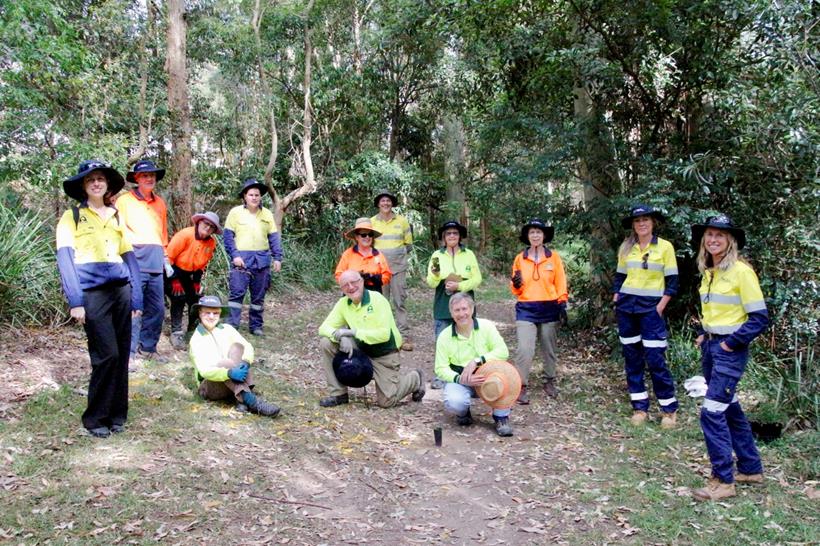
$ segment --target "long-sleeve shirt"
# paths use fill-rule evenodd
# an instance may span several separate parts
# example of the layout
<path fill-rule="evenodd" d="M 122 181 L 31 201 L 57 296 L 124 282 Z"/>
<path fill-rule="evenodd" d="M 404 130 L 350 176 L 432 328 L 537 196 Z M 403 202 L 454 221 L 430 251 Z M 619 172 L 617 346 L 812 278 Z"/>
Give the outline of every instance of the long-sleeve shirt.
<path fill-rule="evenodd" d="M 678 291 L 678 269 L 674 249 L 671 243 L 654 235 L 646 249 L 641 250 L 639 243 L 634 244 L 626 256 L 619 255 L 617 269 L 613 284 L 613 292 L 618 294 L 617 311 L 631 313 L 646 313 L 654 310 L 663 295 L 674 296 Z"/>
<path fill-rule="evenodd" d="M 131 245 L 126 237 L 118 214 L 111 214 L 105 221 L 93 210 L 83 204 L 78 209 L 77 223 L 72 210 L 66 210 L 59 222 L 56 230 L 57 262 L 64 294 L 71 308 L 83 306 L 83 291 L 111 284 L 130 282 L 132 287 L 131 296 L 132 310 L 142 310 L 143 306 L 139 266 Z"/>
<path fill-rule="evenodd" d="M 179 231 L 173 236 L 167 247 L 167 256 L 172 265 L 182 270 L 191 272 L 204 270 L 207 265 L 213 257 L 216 246 L 216 241 L 212 236 L 201 240 L 196 238 L 195 234 L 196 226 L 190 226 Z"/>
<path fill-rule="evenodd" d="M 568 301 L 567 281 L 562 261 L 558 253 L 543 246 L 543 252 L 539 251 L 539 263 L 534 261 L 529 248 L 518 254 L 515 259 L 512 268 L 512 276 L 521 271 L 522 287 L 516 288 L 511 281 L 510 286 L 511 293 L 516 296 L 518 300 L 516 304 L 516 320 L 538 323 L 554 322 L 559 320 L 561 306 Z"/>
<path fill-rule="evenodd" d="M 249 269 L 259 269 L 270 267 L 272 260 L 281 262 L 283 257 L 281 238 L 272 212 L 264 207 L 260 207 L 254 215 L 242 204 L 231 209 L 226 219 L 223 234 L 223 241 L 226 251 L 232 260 L 237 257 L 241 257 L 245 263 L 245 267 Z"/>
<path fill-rule="evenodd" d="M 154 192 L 150 198 L 143 197 L 138 189 L 134 189 L 117 198 L 115 205 L 119 212 L 128 240 L 133 246 L 141 271 L 151 273 L 162 273 L 165 259 L 165 248 L 168 243 L 167 216 L 167 209 L 165 201 Z"/>
<path fill-rule="evenodd" d="M 245 349 L 241 359 L 252 365 L 254 360 L 254 350 L 252 345 L 232 326 L 224 323 L 220 323 L 210 332 L 200 324 L 195 330 L 191 338 L 189 348 L 189 356 L 194 368 L 195 377 L 197 384 L 204 379 L 216 382 L 223 382 L 228 380 L 228 369 L 219 366 L 219 362 L 228 359 L 228 353 L 233 343 L 241 343 Z"/>
<path fill-rule="evenodd" d="M 711 269 L 706 271 L 699 288 L 703 316 L 702 327 L 705 332 L 720 335 L 729 335 L 725 342 L 733 350 L 744 348 L 767 327 L 769 318 L 765 302 L 756 273 L 745 263 L 738 261 L 725 271 Z"/>
<path fill-rule="evenodd" d="M 508 349 L 502 337 L 496 328 L 490 321 L 476 318 L 469 337 L 464 337 L 458 333 L 455 324 L 442 331 L 437 338 L 434 370 L 437 377 L 446 382 L 457 382 L 464 368 L 472 360 L 479 357 L 484 357 L 486 361 L 495 360 L 506 360 L 509 355 Z"/>
<path fill-rule="evenodd" d="M 402 343 L 402 339 L 395 322 L 389 301 L 381 294 L 374 291 L 364 290 L 361 300 L 358 304 L 345 295 L 337 301 L 331 312 L 319 327 L 319 335 L 334 341 L 339 341 L 333 337 L 334 331 L 340 328 L 348 328 L 355 329 L 355 339 L 358 345 L 364 353 L 371 357 L 376 358 L 398 350 Z"/>
<path fill-rule="evenodd" d="M 431 288 L 435 288 L 434 305 L 434 318 L 440 320 L 452 318 L 449 311 L 449 303 L 450 295 L 445 292 L 445 281 L 450 274 L 455 274 L 462 278 L 458 285 L 459 292 L 468 292 L 472 297 L 474 289 L 478 287 L 483 280 L 475 254 L 469 249 L 459 246 L 453 256 L 444 247 L 432 253 L 428 266 L 426 281 Z M 432 267 L 434 259 L 438 259 L 440 271 L 433 274 Z"/>
<path fill-rule="evenodd" d="M 376 249 L 372 249 L 372 254 L 368 256 L 361 255 L 357 244 L 344 251 L 338 263 L 334 274 L 337 282 L 342 273 L 348 270 L 353 270 L 363 273 L 381 276 L 381 285 L 387 285 L 392 277 L 392 273 L 386 257 Z"/>
<path fill-rule="evenodd" d="M 393 274 L 402 272 L 407 269 L 407 256 L 412 248 L 413 240 L 413 234 L 411 226 L 405 217 L 394 214 L 390 219 L 385 221 L 377 214 L 370 218 L 374 229 L 383 234 L 373 241 L 373 246 L 386 256 Z"/>

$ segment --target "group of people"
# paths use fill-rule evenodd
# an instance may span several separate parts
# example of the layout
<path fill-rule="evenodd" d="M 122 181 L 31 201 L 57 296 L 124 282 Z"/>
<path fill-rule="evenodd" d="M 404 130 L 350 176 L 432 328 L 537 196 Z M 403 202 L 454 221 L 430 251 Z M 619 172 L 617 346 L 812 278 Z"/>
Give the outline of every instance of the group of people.
<path fill-rule="evenodd" d="M 245 293 L 250 291 L 249 332 L 262 336 L 264 300 L 271 272 L 282 269 L 282 244 L 273 214 L 260 203 L 268 188 L 255 180 L 247 180 L 238 194 L 243 203 L 229 212 L 223 229 L 215 212 L 194 214 L 191 226 L 179 231 L 168 243 L 164 203 L 153 188 L 165 173 L 148 160 L 137 163 L 126 178 L 137 186 L 114 201 L 126 182 L 116 170 L 102 161 L 82 161 L 75 176 L 63 181 L 66 194 L 80 203 L 64 213 L 57 227 L 58 264 L 71 316 L 85 326 L 92 370 L 83 424 L 92 436 L 103 437 L 123 431 L 127 414 L 128 364 L 135 354 L 157 359 L 156 346 L 164 314 L 163 292 L 171 299 L 172 345 L 183 348 L 182 315 L 188 304 L 189 352 L 202 398 L 235 400 L 239 410 L 275 417 L 281 409 L 255 395 L 252 374 L 254 347 L 237 331 Z M 375 381 L 377 405 L 390 408 L 409 395 L 416 403 L 424 398 L 426 384 L 423 370 L 401 371 L 400 350 L 411 351 L 405 302 L 407 263 L 413 240 L 409 222 L 392 210 L 399 204 L 395 194 L 381 190 L 374 199 L 377 215 L 358 219 L 345 236 L 356 243 L 344 252 L 334 272 L 342 295 L 317 331 L 329 394 L 318 403 L 327 408 L 349 403 L 348 388 Z M 702 501 L 735 495 L 734 482 L 762 482 L 762 463 L 735 391 L 748 359 L 748 345 L 768 324 L 765 302 L 755 272 L 739 258 L 746 234 L 721 214 L 692 227 L 692 242 L 703 279 L 700 289 L 703 316 L 697 342 L 708 387 L 701 411 L 701 424 L 712 465 L 712 478 L 693 494 Z M 674 381 L 665 361 L 667 334 L 663 313 L 677 290 L 678 272 L 673 245 L 655 233 L 665 217 L 652 207 L 637 204 L 621 222 L 628 233 L 619 250 L 613 296 L 635 426 L 648 420 L 649 398 L 643 379 L 648 366 L 665 429 L 676 426 L 677 404 Z M 468 228 L 453 219 L 437 230 L 442 246 L 431 254 L 425 282 L 435 290 L 433 312 L 436 346 L 433 388 L 443 388 L 444 407 L 462 427 L 472 424 L 471 401 L 486 379 L 480 368 L 488 362 L 507 361 L 510 352 L 492 321 L 477 318 L 474 292 L 483 279 L 475 254 L 464 246 Z M 566 319 L 568 291 L 563 261 L 549 246 L 555 229 L 536 217 L 522 226 L 519 238 L 525 248 L 514 258 L 509 287 L 516 299 L 516 368 L 521 387 L 517 395 L 492 409 L 497 435 L 512 436 L 511 405 L 530 403 L 529 379 L 536 347 L 540 347 L 544 374 L 541 382 L 546 396 L 556 396 L 556 343 L 558 326 Z M 214 234 L 221 234 L 231 262 L 228 305 L 215 296 L 202 296 L 202 275 L 215 250 Z M 733 469 L 732 450 L 738 455 L 737 472 Z"/>

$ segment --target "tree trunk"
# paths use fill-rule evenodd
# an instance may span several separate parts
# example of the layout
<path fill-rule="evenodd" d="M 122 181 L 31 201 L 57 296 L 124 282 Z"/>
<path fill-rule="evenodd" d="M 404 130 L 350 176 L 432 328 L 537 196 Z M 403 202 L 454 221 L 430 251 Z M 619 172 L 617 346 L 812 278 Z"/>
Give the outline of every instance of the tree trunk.
<path fill-rule="evenodd" d="M 468 171 L 464 128 L 461 120 L 454 115 L 449 115 L 444 118 L 442 135 L 444 151 L 444 165 L 447 182 L 446 191 L 446 200 L 448 204 L 448 214 L 458 218 L 465 226 L 469 221 L 466 203 L 466 195 L 464 182 Z"/>
<path fill-rule="evenodd" d="M 168 99 L 171 135 L 172 139 L 172 155 L 170 171 L 171 200 L 175 227 L 180 228 L 188 225 L 192 212 L 192 192 L 191 171 L 192 155 L 190 145 L 192 131 L 187 78 L 186 35 L 187 31 L 184 10 L 184 0 L 169 0 L 167 4 L 168 8 L 167 50 L 168 92 Z"/>
<path fill-rule="evenodd" d="M 153 8 L 150 0 L 146 0 L 146 26 L 144 34 L 140 37 L 140 60 L 139 64 L 140 78 L 140 90 L 138 108 L 139 138 L 137 146 L 127 160 L 128 167 L 132 166 L 143 157 L 147 149 L 149 136 L 151 129 L 154 108 L 152 104 L 151 112 L 146 121 L 146 112 L 147 90 L 149 74 L 149 55 L 148 46 L 153 34 Z"/>
<path fill-rule="evenodd" d="M 252 19 L 251 23 L 254 33 L 256 45 L 257 69 L 260 81 L 262 100 L 270 103 L 269 106 L 269 118 L 271 146 L 267 164 L 264 174 L 264 179 L 265 183 L 271 191 L 271 195 L 274 195 L 272 176 L 276 163 L 278 155 L 278 137 L 275 107 L 272 95 L 264 68 L 261 55 L 262 49 L 260 31 L 264 10 L 261 5 L 261 0 L 256 0 Z M 277 220 L 277 226 L 281 226 L 280 222 L 281 218 Z"/>

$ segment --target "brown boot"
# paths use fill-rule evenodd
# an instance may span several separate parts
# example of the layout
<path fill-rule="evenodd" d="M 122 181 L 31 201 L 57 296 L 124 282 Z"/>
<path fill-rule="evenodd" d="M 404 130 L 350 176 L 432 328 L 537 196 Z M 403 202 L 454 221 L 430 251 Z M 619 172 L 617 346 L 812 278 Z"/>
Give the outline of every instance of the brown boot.
<path fill-rule="evenodd" d="M 409 339 L 403 339 L 403 344 L 402 342 L 401 350 L 406 351 L 408 352 L 413 351 L 414 347 L 412 343 Z"/>
<path fill-rule="evenodd" d="M 706 486 L 702 488 L 694 490 L 692 493 L 695 499 L 699 501 L 713 501 L 736 496 L 735 483 L 725 483 L 716 478 L 712 477 L 707 482 Z"/>
<path fill-rule="evenodd" d="M 672 412 L 670 413 L 663 413 L 661 423 L 661 428 L 668 430 L 676 428 L 676 412 Z"/>
<path fill-rule="evenodd" d="M 647 411 L 635 410 L 630 420 L 631 424 L 635 426 L 639 426 L 643 425 L 647 421 L 648 417 Z"/>
<path fill-rule="evenodd" d="M 530 405 L 530 399 L 528 394 L 526 385 L 522 385 L 521 390 L 517 399 L 517 404 L 522 405 Z"/>
<path fill-rule="evenodd" d="M 739 483 L 755 485 L 759 485 L 763 484 L 763 473 L 753 474 L 746 474 L 738 472 L 734 476 L 736 483 Z"/>
<path fill-rule="evenodd" d="M 544 379 L 543 389 L 546 395 L 550 397 L 555 397 L 559 394 L 556 386 L 554 377 L 548 377 Z"/>

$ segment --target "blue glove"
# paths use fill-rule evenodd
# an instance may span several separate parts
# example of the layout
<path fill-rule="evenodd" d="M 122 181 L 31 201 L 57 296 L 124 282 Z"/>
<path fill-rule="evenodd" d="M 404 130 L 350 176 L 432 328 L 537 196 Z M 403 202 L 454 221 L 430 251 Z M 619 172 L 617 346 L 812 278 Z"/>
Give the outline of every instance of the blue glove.
<path fill-rule="evenodd" d="M 236 382 L 241 383 L 245 381 L 247 377 L 249 368 L 245 363 L 228 369 L 228 377 L 232 380 Z"/>

